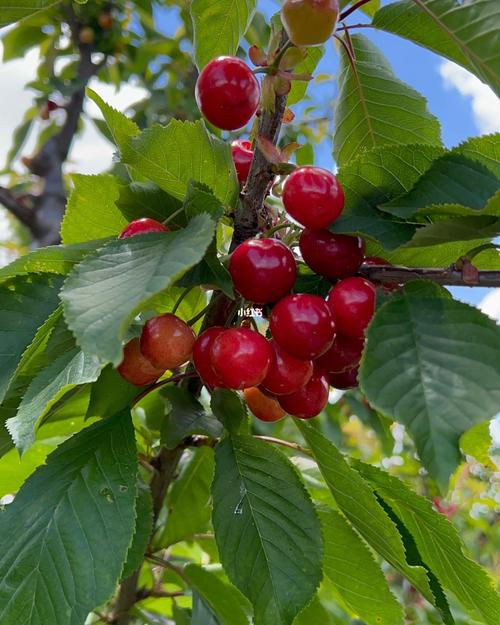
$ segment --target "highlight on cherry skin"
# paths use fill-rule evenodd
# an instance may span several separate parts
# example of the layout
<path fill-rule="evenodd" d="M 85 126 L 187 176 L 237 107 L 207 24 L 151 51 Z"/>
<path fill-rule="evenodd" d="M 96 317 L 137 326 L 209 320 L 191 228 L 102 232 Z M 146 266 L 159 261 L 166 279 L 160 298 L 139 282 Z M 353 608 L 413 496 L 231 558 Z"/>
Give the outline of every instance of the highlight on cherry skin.
<path fill-rule="evenodd" d="M 132 237 L 138 235 L 146 234 L 156 232 L 168 232 L 170 231 L 168 227 L 154 219 L 150 218 L 140 218 L 129 223 L 120 234 L 118 238 L 121 239 Z"/>
<path fill-rule="evenodd" d="M 210 123 L 222 130 L 236 130 L 246 125 L 256 112 L 260 103 L 260 85 L 252 71 L 243 61 L 236 57 L 228 56 L 221 56 L 212 60 L 204 67 L 199 76 L 196 84 L 195 95 L 198 106 L 201 112 Z"/>

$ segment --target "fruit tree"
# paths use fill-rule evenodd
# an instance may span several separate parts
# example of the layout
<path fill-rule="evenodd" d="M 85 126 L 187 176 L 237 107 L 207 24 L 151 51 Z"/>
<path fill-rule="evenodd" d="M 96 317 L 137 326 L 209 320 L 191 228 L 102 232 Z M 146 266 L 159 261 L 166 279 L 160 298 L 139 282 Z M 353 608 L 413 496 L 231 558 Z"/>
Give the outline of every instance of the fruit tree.
<path fill-rule="evenodd" d="M 266 0 L 0 1 L 4 63 L 37 48 L 33 104 L 12 134 L 12 147 L 0 179 L 0 199 L 12 231 L 12 259 L 0 271 L 0 625 L 363 625 L 500 625 L 499 466 L 489 425 L 500 409 L 500 331 L 494 320 L 457 298 L 453 287 L 500 287 L 500 134 L 473 136 L 453 147 L 445 147 L 439 122 L 420 93 L 397 77 L 373 35 L 386 32 L 454 61 L 500 94 L 499 0 L 285 0 L 277 4 Z M 72 146 L 84 123 L 92 122 L 117 151 L 111 169 L 92 175 L 72 171 Z M 148 95 L 125 111 L 115 109 L 102 95 L 102 85 L 138 84 Z M 333 88 L 327 102 L 314 94 L 325 79 Z M 335 167 L 315 148 L 330 145 Z M 324 67 L 333 50 L 338 66 Z"/>

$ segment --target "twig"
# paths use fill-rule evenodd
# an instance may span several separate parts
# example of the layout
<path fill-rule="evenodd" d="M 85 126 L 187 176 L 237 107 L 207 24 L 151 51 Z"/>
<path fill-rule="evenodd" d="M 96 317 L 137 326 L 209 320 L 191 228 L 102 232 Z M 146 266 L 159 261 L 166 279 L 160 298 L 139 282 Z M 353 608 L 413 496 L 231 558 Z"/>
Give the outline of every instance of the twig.
<path fill-rule="evenodd" d="M 186 576 L 182 568 L 178 567 L 167 560 L 158 557 L 153 554 L 148 554 L 147 559 L 156 564 L 164 568 L 166 568 L 174 572 L 184 581 L 188 581 Z"/>
<path fill-rule="evenodd" d="M 371 0 L 358 0 L 355 4 L 350 7 L 340 14 L 339 19 L 339 21 L 343 21 L 345 19 L 359 8 L 368 3 Z"/>
<path fill-rule="evenodd" d="M 194 371 L 192 372 L 188 372 L 177 374 L 153 384 L 148 387 L 134 398 L 131 403 L 131 407 L 134 407 L 138 403 L 146 396 L 150 393 L 168 384 L 178 382 L 190 377 L 194 377 L 197 375 Z"/>
<path fill-rule="evenodd" d="M 11 190 L 4 187 L 0 187 L 0 203 L 34 234 L 36 233 L 35 222 L 35 213 L 23 203 L 22 199 L 16 196 Z"/>
<path fill-rule="evenodd" d="M 359 24 L 345 25 L 343 24 L 339 26 L 337 26 L 336 31 L 344 31 L 356 29 L 367 28 L 376 28 L 373 24 L 363 23 L 357 23 Z"/>
<path fill-rule="evenodd" d="M 477 286 L 486 287 L 500 287 L 500 271 L 479 271 L 477 281 L 472 283 L 469 279 L 465 279 L 462 272 L 454 266 L 447 268 L 411 268 L 398 266 L 386 265 L 373 266 L 371 265 L 362 265 L 358 273 L 371 280 L 384 283 L 401 284 L 417 280 L 429 280 L 441 285 L 454 286 L 466 286 L 473 287 Z"/>

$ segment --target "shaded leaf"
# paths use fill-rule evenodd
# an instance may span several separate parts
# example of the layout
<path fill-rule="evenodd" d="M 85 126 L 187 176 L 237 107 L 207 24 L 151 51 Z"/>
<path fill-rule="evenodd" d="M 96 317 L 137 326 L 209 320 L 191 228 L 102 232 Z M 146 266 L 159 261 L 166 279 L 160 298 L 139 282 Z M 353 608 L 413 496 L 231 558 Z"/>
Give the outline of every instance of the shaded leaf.
<path fill-rule="evenodd" d="M 50 7 L 58 4 L 59 0 L 16 0 L 15 3 L 10 0 L 0 0 L 0 28 L 14 22 L 21 20 Z"/>
<path fill-rule="evenodd" d="M 213 392 L 211 398 L 211 407 L 214 414 L 227 430 L 232 433 L 236 433 L 246 426 L 248 419 L 248 414 L 241 396 L 235 392 L 228 389 L 216 388 Z"/>
<path fill-rule="evenodd" d="M 142 566 L 145 554 L 153 528 L 153 505 L 151 493 L 148 487 L 139 483 L 138 488 L 135 507 L 136 516 L 135 525 L 135 529 L 132 542 L 129 548 L 126 561 L 122 572 L 121 579 L 126 579 Z"/>
<path fill-rule="evenodd" d="M 123 412 L 110 419 L 99 422 L 71 438 L 50 455 L 45 466 L 38 469 L 20 490 L 14 502 L 0 512 L 0 623 L 22 622 L 28 625 L 47 623 L 54 625 L 83 625 L 90 611 L 107 600 L 113 592 L 120 575 L 134 530 L 134 502 L 136 494 L 137 465 L 134 433 L 129 413 Z"/>
<path fill-rule="evenodd" d="M 319 523 L 312 503 L 294 467 L 284 455 L 269 445 L 252 437 L 239 435 L 226 439 L 216 447 L 216 470 L 213 491 L 214 506 L 213 521 L 217 543 L 224 568 L 230 579 L 250 600 L 254 607 L 255 625 L 290 625 L 298 613 L 307 605 L 314 595 L 321 579 L 322 544 Z"/>

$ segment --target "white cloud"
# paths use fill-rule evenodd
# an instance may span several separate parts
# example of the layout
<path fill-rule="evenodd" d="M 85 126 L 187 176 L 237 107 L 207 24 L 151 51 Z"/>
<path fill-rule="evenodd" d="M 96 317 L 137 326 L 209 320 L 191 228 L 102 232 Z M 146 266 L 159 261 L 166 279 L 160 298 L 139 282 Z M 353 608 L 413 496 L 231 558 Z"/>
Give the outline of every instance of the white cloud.
<path fill-rule="evenodd" d="M 479 131 L 481 134 L 491 133 L 500 131 L 500 101 L 490 87 L 481 82 L 478 78 L 462 67 L 450 61 L 443 61 L 439 68 L 439 72 L 443 80 L 446 87 L 450 89 L 456 89 L 463 97 L 470 98 L 474 120 Z"/>
<path fill-rule="evenodd" d="M 478 307 L 483 313 L 496 320 L 500 323 L 500 288 L 497 288 L 488 293 L 482 300 L 479 304 Z"/>

